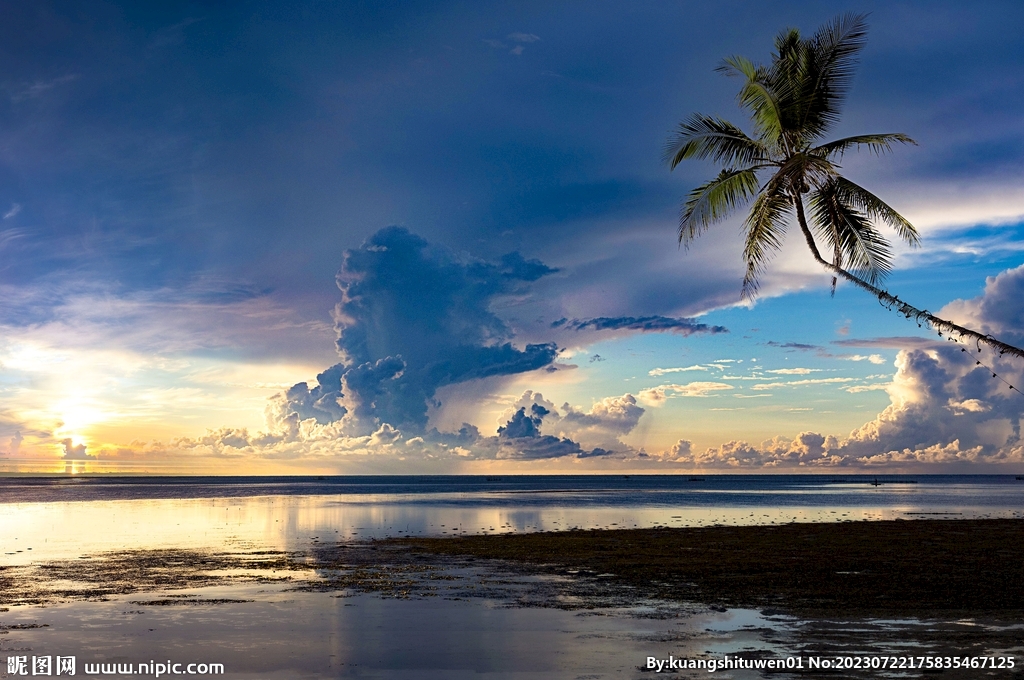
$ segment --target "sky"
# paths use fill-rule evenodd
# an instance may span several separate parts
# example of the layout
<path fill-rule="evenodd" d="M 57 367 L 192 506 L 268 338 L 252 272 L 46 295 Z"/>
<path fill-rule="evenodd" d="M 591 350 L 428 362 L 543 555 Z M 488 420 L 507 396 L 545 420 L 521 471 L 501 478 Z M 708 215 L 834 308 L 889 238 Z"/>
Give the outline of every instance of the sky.
<path fill-rule="evenodd" d="M 476 2 L 4 3 L 0 54 L 0 472 L 126 472 L 228 474 L 350 474 L 618 472 L 821 472 L 848 471 L 1024 472 L 1023 407 L 1024 361 L 942 338 L 842 282 L 834 293 L 794 228 L 765 273 L 757 299 L 742 299 L 741 209 L 683 249 L 676 238 L 681 198 L 720 169 L 708 162 L 686 161 L 671 172 L 661 155 L 672 130 L 693 112 L 717 115 L 752 129 L 736 100 L 738 82 L 714 70 L 730 54 L 768 62 L 776 33 L 793 26 L 806 35 L 845 12 L 868 13 L 869 37 L 834 137 L 871 132 L 903 132 L 918 142 L 881 157 L 865 152 L 844 156 L 841 170 L 904 214 L 922 234 L 920 248 L 895 244 L 895 267 L 884 286 L 904 300 L 1013 344 L 1024 344 L 1024 52 L 1024 7 L 1015 2 L 793 2 L 758 3 Z"/>

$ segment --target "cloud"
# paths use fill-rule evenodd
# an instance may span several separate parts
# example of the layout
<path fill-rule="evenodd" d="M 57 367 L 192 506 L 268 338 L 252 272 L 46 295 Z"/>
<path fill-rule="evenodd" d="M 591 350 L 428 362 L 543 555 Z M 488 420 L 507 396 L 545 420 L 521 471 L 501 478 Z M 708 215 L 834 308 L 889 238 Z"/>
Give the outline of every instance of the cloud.
<path fill-rule="evenodd" d="M 869 391 L 887 390 L 890 387 L 890 383 L 876 383 L 878 384 L 859 385 L 842 388 L 849 393 L 859 393 Z"/>
<path fill-rule="evenodd" d="M 698 467 L 747 468 L 794 466 L 831 467 L 902 467 L 929 464 L 956 471 L 983 464 L 1024 463 L 1024 448 L 1020 436 L 1020 421 L 1024 413 L 1024 397 L 993 377 L 990 369 L 979 365 L 956 345 L 940 344 L 929 350 L 902 350 L 896 358 L 897 371 L 891 383 L 848 387 L 846 391 L 887 390 L 891 402 L 877 417 L 854 430 L 845 438 L 805 431 L 792 440 L 779 436 L 755 446 L 738 440 L 672 458 L 677 462 Z M 1016 384 L 1024 381 L 1024 368 L 1006 362 L 996 367 L 997 374 Z"/>
<path fill-rule="evenodd" d="M 532 43 L 540 40 L 540 37 L 532 33 L 514 32 L 507 36 L 508 39 L 518 42 L 525 43 Z"/>
<path fill-rule="evenodd" d="M 497 458 L 508 459 L 529 459 L 558 458 L 568 456 L 579 456 L 584 453 L 579 444 L 565 437 L 561 438 L 549 435 L 542 435 L 540 430 L 544 417 L 553 412 L 537 403 L 530 405 L 530 412 L 524 407 L 519 408 L 508 422 L 498 429 L 498 451 Z"/>
<path fill-rule="evenodd" d="M 558 350 L 554 344 L 531 344 L 522 349 L 513 346 L 511 328 L 490 310 L 499 297 L 524 293 L 524 285 L 556 270 L 512 252 L 496 262 L 482 261 L 434 246 L 403 228 L 391 226 L 376 233 L 358 249 L 347 251 L 337 282 L 343 296 L 335 311 L 338 349 L 344 360 L 320 373 L 313 388 L 302 382 L 274 398 L 269 412 L 272 422 L 286 426 L 293 413 L 300 420 L 314 419 L 319 425 L 340 422 L 342 431 L 352 435 L 373 433 L 383 422 L 409 432 L 422 432 L 427 423 L 428 408 L 439 388 L 480 378 L 519 374 L 552 365 Z"/>
<path fill-rule="evenodd" d="M 640 391 L 638 398 L 644 403 L 654 406 L 662 405 L 666 399 L 679 396 L 692 397 L 708 397 L 719 391 L 734 390 L 734 386 L 728 384 L 716 382 L 692 382 L 685 384 L 670 384 L 645 389 Z"/>
<path fill-rule="evenodd" d="M 503 417 L 509 421 L 504 427 L 506 432 L 525 433 L 521 428 L 528 426 L 522 418 L 534 418 L 538 433 L 543 420 L 543 429 L 547 434 L 578 442 L 584 447 L 608 451 L 626 449 L 619 439 L 635 428 L 645 411 L 637 402 L 637 398 L 630 394 L 605 398 L 598 401 L 587 411 L 565 402 L 558 410 L 552 402 L 545 400 L 541 394 L 527 390 L 515 401 Z"/>
<path fill-rule="evenodd" d="M 989 368 L 980 365 L 954 345 L 941 345 L 931 350 L 902 350 L 896 360 L 897 372 L 888 388 L 891 402 L 876 418 L 851 433 L 841 448 L 841 452 L 871 465 L 885 461 L 927 460 L 933 455 L 948 461 L 954 443 L 960 459 L 997 461 L 1020 454 L 1020 419 L 1024 411 L 1024 397 L 993 377 Z M 995 369 L 1012 382 L 1019 382 L 1024 376 L 1022 368 L 1006 362 Z"/>
<path fill-rule="evenodd" d="M 788 368 L 786 369 L 774 369 L 764 371 L 768 373 L 783 375 L 805 375 L 814 372 L 820 372 L 821 369 L 799 368 Z"/>
<path fill-rule="evenodd" d="M 12 218 L 16 216 L 21 212 L 22 206 L 18 203 L 13 203 L 11 208 L 3 215 L 2 219 L 7 220 Z"/>
<path fill-rule="evenodd" d="M 563 415 L 557 425 L 560 431 L 583 442 L 608 448 L 622 448 L 618 438 L 632 431 L 645 411 L 643 407 L 639 406 L 637 398 L 629 393 L 618 397 L 607 397 L 595 403 L 589 411 L 585 412 L 566 403 L 562 407 Z"/>
<path fill-rule="evenodd" d="M 61 441 L 64 449 L 63 460 L 91 460 L 96 457 L 91 456 L 86 453 L 86 445 L 82 444 L 74 445 L 72 439 L 66 438 Z"/>
<path fill-rule="evenodd" d="M 889 349 L 911 349 L 929 347 L 935 344 L 935 341 L 927 338 L 915 336 L 892 336 L 875 338 L 836 340 L 831 342 L 830 344 L 843 347 L 869 347 Z"/>
<path fill-rule="evenodd" d="M 831 378 L 824 378 L 800 380 L 785 382 L 759 383 L 752 386 L 751 389 L 759 391 L 784 387 L 792 387 L 812 385 L 851 382 L 857 379 L 846 377 L 835 377 Z"/>
<path fill-rule="evenodd" d="M 579 331 L 589 329 L 597 331 L 616 330 L 630 330 L 644 332 L 673 332 L 687 336 L 697 333 L 705 333 L 716 334 L 729 332 L 724 326 L 710 326 L 690 318 L 676 318 L 660 316 L 630 317 L 601 317 L 583 320 L 575 319 L 571 320 L 563 319 L 553 322 L 552 327 L 558 328 L 563 326 L 570 329 Z"/>
<path fill-rule="evenodd" d="M 935 469 L 962 470 L 988 464 L 1024 463 L 1024 443 L 1021 439 L 1021 419 L 1024 414 L 1024 395 L 1008 386 L 1024 386 L 1024 368 L 1020 361 L 988 351 L 979 354 L 973 346 L 911 338 L 879 338 L 868 340 L 843 340 L 833 344 L 853 346 L 899 347 L 892 382 L 849 386 L 843 388 L 850 393 L 884 390 L 889 394 L 890 404 L 870 421 L 850 432 L 845 438 L 805 431 L 792 440 L 779 436 L 756 445 L 736 440 L 696 453 L 689 444 L 661 454 L 666 459 L 697 467 L 724 468 L 823 467 L 909 467 L 928 465 Z M 1012 338 L 1024 319 L 1024 267 L 1018 267 L 989 278 L 982 297 L 952 303 L 941 313 L 958 314 L 958 321 L 970 320 L 987 332 L 1002 332 Z M 810 384 L 847 382 L 853 379 L 830 378 L 755 385 L 753 390 Z"/>
<path fill-rule="evenodd" d="M 507 40 L 520 44 L 513 46 L 510 50 L 506 43 L 496 39 L 483 39 L 482 42 L 495 49 L 509 49 L 509 53 L 517 56 L 522 55 L 525 49 L 525 44 L 536 42 L 541 40 L 539 36 L 531 33 L 518 32 L 514 32 L 506 36 Z"/>
<path fill-rule="evenodd" d="M 765 343 L 767 346 L 776 347 L 787 349 L 792 349 L 804 351 L 818 350 L 823 349 L 819 346 L 810 344 L 792 342 L 780 343 L 776 341 L 769 341 Z"/>
<path fill-rule="evenodd" d="M 990 334 L 1004 342 L 1018 346 L 1024 345 L 1024 264 L 1015 268 L 1004 271 L 993 277 L 987 277 L 983 295 L 969 300 L 955 300 L 944 307 L 936 314 L 941 318 L 946 318 L 984 334 Z"/>
<path fill-rule="evenodd" d="M 878 354 L 872 354 L 867 356 L 863 355 L 856 354 L 852 355 L 836 355 L 836 357 L 845 360 L 858 362 L 866 360 L 873 364 L 880 365 L 886 363 L 885 358 Z"/>
<path fill-rule="evenodd" d="M 244 428 L 221 428 L 196 438 L 179 438 L 165 444 L 133 442 L 129 447 L 101 447 L 94 457 L 102 460 L 223 461 L 237 460 L 336 466 L 343 463 L 347 469 L 379 473 L 389 471 L 398 460 L 408 469 L 424 472 L 460 472 L 464 465 L 490 461 L 546 461 L 596 459 L 624 461 L 636 453 L 618 439 L 632 430 L 644 412 L 632 395 L 604 398 L 587 410 L 563 404 L 561 411 L 539 393 L 527 391 L 515 401 L 493 436 L 485 436 L 473 425 L 465 424 L 456 432 L 440 432 L 435 429 L 419 434 L 404 432 L 387 423 L 364 435 L 346 434 L 341 420 L 322 424 L 314 416 L 303 420 L 293 412 L 278 433 L 254 433 Z M 66 441 L 73 455 L 84 455 L 84 446 L 74 447 Z"/>
<path fill-rule="evenodd" d="M 684 367 L 656 368 L 648 372 L 648 376 L 657 377 L 672 373 L 694 371 L 708 371 L 710 367 L 701 365 L 690 365 L 692 366 Z M 724 366 L 719 366 L 712 365 L 710 366 L 724 371 Z"/>
<path fill-rule="evenodd" d="M 57 87 L 73 81 L 78 78 L 78 74 L 69 74 L 49 80 L 38 80 L 31 84 L 23 86 L 15 92 L 11 94 L 10 98 L 13 103 L 20 103 L 24 101 L 37 98 L 42 96 L 49 91 Z"/>
<path fill-rule="evenodd" d="M 184 29 L 193 24 L 202 21 L 202 18 L 189 17 L 175 24 L 161 28 L 154 32 L 151 38 L 149 45 L 149 49 L 156 49 L 170 46 L 179 45 L 185 41 Z"/>

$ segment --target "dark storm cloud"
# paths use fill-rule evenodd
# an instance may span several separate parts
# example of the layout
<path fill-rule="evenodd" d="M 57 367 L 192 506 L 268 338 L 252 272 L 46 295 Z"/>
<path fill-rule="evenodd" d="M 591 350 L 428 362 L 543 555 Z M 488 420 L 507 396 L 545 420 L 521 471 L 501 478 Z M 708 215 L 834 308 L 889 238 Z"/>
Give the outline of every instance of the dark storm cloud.
<path fill-rule="evenodd" d="M 542 263 L 511 252 L 494 262 L 475 259 L 435 245 L 401 227 L 391 227 L 375 233 L 361 248 L 348 251 L 337 279 L 343 298 L 336 308 L 338 348 L 345 360 L 318 375 L 315 387 L 299 383 L 279 398 L 272 408 L 277 419 L 296 413 L 300 419 L 315 418 L 320 425 L 342 420 L 351 432 L 372 432 L 383 422 L 412 432 L 422 431 L 427 422 L 427 409 L 439 387 L 485 377 L 523 373 L 550 365 L 558 352 L 555 344 L 530 344 L 521 349 L 511 345 L 512 330 L 489 309 L 498 297 L 524 292 L 524 285 L 554 271 Z"/>
<path fill-rule="evenodd" d="M 588 451 L 584 450 L 580 444 L 567 437 L 557 437 L 540 433 L 544 418 L 555 413 L 538 403 L 531 403 L 528 414 L 526 406 L 518 409 L 507 423 L 498 429 L 497 439 L 497 457 L 507 459 L 531 460 L 557 458 L 569 456 L 584 458 L 610 455 L 611 452 L 598 448 Z"/>

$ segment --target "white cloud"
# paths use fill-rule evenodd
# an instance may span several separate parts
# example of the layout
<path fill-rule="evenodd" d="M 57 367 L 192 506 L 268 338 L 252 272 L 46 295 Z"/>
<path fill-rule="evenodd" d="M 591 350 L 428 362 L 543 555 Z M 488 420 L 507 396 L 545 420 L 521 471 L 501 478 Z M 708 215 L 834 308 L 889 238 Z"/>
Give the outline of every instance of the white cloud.
<path fill-rule="evenodd" d="M 677 384 L 663 385 L 642 390 L 638 393 L 637 397 L 641 402 L 653 406 L 658 406 L 664 403 L 666 399 L 679 396 L 690 397 L 708 397 L 719 391 L 733 390 L 735 386 L 717 382 L 693 382 L 685 384 Z"/>
<path fill-rule="evenodd" d="M 785 369 L 777 369 L 767 370 L 764 372 L 768 373 L 784 375 L 806 375 L 815 372 L 820 372 L 822 369 L 798 368 L 787 368 Z"/>
<path fill-rule="evenodd" d="M 781 387 L 792 387 L 823 384 L 846 383 L 856 380 L 855 378 L 843 377 L 809 379 L 785 382 L 759 383 L 752 386 L 751 389 L 756 390 L 764 390 L 773 389 Z"/>
<path fill-rule="evenodd" d="M 657 377 L 672 373 L 694 371 L 706 371 L 710 369 L 706 366 L 696 365 L 685 367 L 656 368 L 648 372 L 648 376 Z M 721 369 L 725 367 L 713 366 L 717 368 Z"/>
<path fill-rule="evenodd" d="M 870 391 L 886 390 L 890 387 L 891 383 L 878 383 L 876 384 L 862 385 L 852 386 L 844 388 L 845 391 L 851 393 L 860 393 Z"/>
<path fill-rule="evenodd" d="M 868 361 L 873 364 L 880 365 L 886 363 L 885 358 L 878 354 L 864 355 L 854 354 L 856 355 L 837 355 L 837 358 L 844 360 L 859 362 L 862 361 Z"/>
<path fill-rule="evenodd" d="M 1024 343 L 1024 264 L 1015 268 L 1004 271 L 993 277 L 987 277 L 984 291 L 981 296 L 968 300 L 955 300 L 944 307 L 936 314 L 941 318 L 946 318 L 985 334 L 990 334 L 1002 341 L 1020 346 Z"/>

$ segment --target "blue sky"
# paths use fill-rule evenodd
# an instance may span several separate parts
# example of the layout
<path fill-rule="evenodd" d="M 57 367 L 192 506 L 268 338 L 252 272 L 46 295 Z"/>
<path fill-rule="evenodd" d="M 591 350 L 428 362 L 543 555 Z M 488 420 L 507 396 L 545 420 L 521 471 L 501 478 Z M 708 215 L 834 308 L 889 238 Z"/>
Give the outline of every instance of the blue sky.
<path fill-rule="evenodd" d="M 676 246 L 679 199 L 718 169 L 695 161 L 669 172 L 660 155 L 673 126 L 696 110 L 747 125 L 735 102 L 737 82 L 713 71 L 728 54 L 768 60 L 775 33 L 792 25 L 807 33 L 844 11 L 869 12 L 870 34 L 837 135 L 903 131 L 919 142 L 882 159 L 866 153 L 844 158 L 843 170 L 910 218 L 924 238 L 919 250 L 900 249 L 887 287 L 918 306 L 946 311 L 1012 343 L 1024 340 L 1024 252 L 1022 13 L 1019 3 L 435 3 L 167 3 L 160 5 L 40 2 L 5 6 L 0 86 L 0 467 L 25 471 L 78 459 L 99 469 L 383 472 L 653 470 L 853 466 L 1024 469 L 1018 426 L 1024 399 L 933 335 L 844 285 L 834 297 L 800 241 L 792 238 L 772 264 L 755 303 L 742 301 L 738 212 L 684 251 Z M 982 353 L 986 365 L 1024 385 L 1021 363 Z"/>

